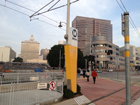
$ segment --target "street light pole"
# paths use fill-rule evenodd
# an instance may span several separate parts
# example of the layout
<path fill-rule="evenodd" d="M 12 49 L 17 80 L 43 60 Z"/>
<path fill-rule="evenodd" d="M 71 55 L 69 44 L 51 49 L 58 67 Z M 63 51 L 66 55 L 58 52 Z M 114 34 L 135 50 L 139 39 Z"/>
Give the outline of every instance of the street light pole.
<path fill-rule="evenodd" d="M 85 67 L 87 71 L 87 59 L 85 59 Z"/>
<path fill-rule="evenodd" d="M 124 25 L 125 29 L 124 33 L 125 41 L 125 72 L 126 78 L 125 76 L 126 82 L 126 105 L 131 105 L 131 86 L 130 71 L 130 55 L 129 40 L 129 12 L 124 12 L 124 22 L 125 20 Z"/>
<path fill-rule="evenodd" d="M 93 70 L 92 62 L 92 58 L 91 49 L 91 34 L 90 37 L 90 54 L 91 60 L 91 64 L 90 68 L 91 66 L 90 73 L 90 77 L 91 75 L 91 70 Z M 94 61 L 94 63 L 95 63 L 95 62 Z"/>
<path fill-rule="evenodd" d="M 68 36 L 69 28 L 70 24 L 69 26 L 70 22 L 70 0 L 67 0 L 67 21 L 66 34 L 68 39 Z M 67 41 L 69 40 L 66 40 L 66 45 L 67 43 Z"/>
<path fill-rule="evenodd" d="M 66 31 L 66 35 L 64 37 L 66 40 L 66 44 L 68 44 L 68 34 L 69 30 L 70 16 L 70 0 L 67 0 L 67 22 Z M 65 67 L 64 76 L 64 85 L 67 85 L 66 74 L 66 69 Z"/>
<path fill-rule="evenodd" d="M 60 47 L 60 51 L 59 62 L 59 71 L 60 73 L 61 65 L 61 49 Z"/>

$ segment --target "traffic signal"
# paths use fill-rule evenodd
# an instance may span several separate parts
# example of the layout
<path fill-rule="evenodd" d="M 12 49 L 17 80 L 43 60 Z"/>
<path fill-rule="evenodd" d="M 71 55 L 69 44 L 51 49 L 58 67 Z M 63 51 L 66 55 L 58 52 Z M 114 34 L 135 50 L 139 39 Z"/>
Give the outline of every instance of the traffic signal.
<path fill-rule="evenodd" d="M 106 51 L 104 52 L 108 54 L 107 55 L 113 54 L 113 51 L 111 50 Z"/>
<path fill-rule="evenodd" d="M 110 56 L 110 60 L 113 60 L 112 56 L 111 58 Z"/>
<path fill-rule="evenodd" d="M 89 55 L 89 61 L 92 61 L 90 62 L 94 61 L 95 63 L 95 56 L 91 55 Z"/>

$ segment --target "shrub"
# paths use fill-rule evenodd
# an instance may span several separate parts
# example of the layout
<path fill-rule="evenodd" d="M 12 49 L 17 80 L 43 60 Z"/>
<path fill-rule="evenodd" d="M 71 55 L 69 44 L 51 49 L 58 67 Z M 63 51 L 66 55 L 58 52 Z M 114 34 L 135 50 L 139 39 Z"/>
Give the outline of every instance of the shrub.
<path fill-rule="evenodd" d="M 64 92 L 64 97 L 69 99 L 70 98 L 74 96 L 74 93 L 69 89 L 65 89 Z"/>
<path fill-rule="evenodd" d="M 77 83 L 77 93 L 81 93 L 81 88 Z"/>

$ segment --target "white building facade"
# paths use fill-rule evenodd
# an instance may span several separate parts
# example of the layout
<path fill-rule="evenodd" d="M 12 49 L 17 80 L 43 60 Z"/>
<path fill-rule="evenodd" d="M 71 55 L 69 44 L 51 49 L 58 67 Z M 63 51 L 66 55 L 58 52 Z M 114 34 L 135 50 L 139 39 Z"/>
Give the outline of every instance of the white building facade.
<path fill-rule="evenodd" d="M 130 45 L 130 65 L 131 67 L 135 67 L 137 69 L 138 66 L 140 66 L 140 58 L 139 60 L 140 56 L 140 52 L 139 48 L 134 47 L 136 46 Z M 125 47 L 124 46 L 120 48 L 120 55 L 124 57 L 125 57 Z"/>
<path fill-rule="evenodd" d="M 3 47 L 0 47 L 0 61 L 3 62 L 11 62 L 15 59 L 13 58 L 16 58 L 16 53 L 11 47 L 7 46 Z"/>
<path fill-rule="evenodd" d="M 43 56 L 43 60 L 46 60 L 46 58 L 49 52 L 49 49 L 45 48 L 47 49 L 41 49 L 40 56 Z"/>

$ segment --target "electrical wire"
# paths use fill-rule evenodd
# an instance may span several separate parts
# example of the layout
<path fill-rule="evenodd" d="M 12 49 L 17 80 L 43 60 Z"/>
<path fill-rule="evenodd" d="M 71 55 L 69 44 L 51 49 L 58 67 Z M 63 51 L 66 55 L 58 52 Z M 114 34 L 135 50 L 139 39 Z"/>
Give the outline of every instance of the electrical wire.
<path fill-rule="evenodd" d="M 27 16 L 30 16 L 26 14 L 17 10 L 16 10 L 5 5 L 0 4 L 0 6 L 2 6 L 6 8 L 10 9 L 17 12 Z"/>
<path fill-rule="evenodd" d="M 140 38 L 140 33 L 137 28 L 130 15 L 129 14 L 130 21 L 129 21 L 132 26 L 133 27 L 135 31 L 138 35 Z M 120 0 L 120 1 L 122 5 L 125 10 L 126 12 L 127 10 L 125 6 L 122 1 L 123 0 Z M 124 12 L 124 11 L 118 1 L 119 0 L 116 0 L 123 12 Z"/>
<path fill-rule="evenodd" d="M 10 9 L 17 12 L 27 16 L 29 17 L 30 15 L 24 13 L 14 9 L 5 5 L 0 4 L 0 6 L 2 6 L 6 8 Z M 39 21 L 50 25 L 58 28 L 64 31 L 67 31 L 54 25 L 44 21 L 39 19 L 40 18 L 33 18 Z"/>
<path fill-rule="evenodd" d="M 5 0 L 8 2 L 15 5 L 28 10 L 34 12 L 36 12 L 28 8 L 15 3 L 8 0 Z M 51 20 L 57 23 L 61 23 L 59 22 L 58 22 L 55 20 L 44 15 L 42 15 L 42 16 Z"/>
<path fill-rule="evenodd" d="M 121 6 L 118 1 L 119 0 L 116 0 L 116 1 L 122 10 L 124 12 L 123 8 Z"/>
<path fill-rule="evenodd" d="M 136 26 L 131 17 L 130 15 L 129 17 L 132 22 L 131 25 L 133 24 L 133 27 L 134 25 L 136 32 L 137 30 L 138 35 L 140 35 L 140 34 Z M 126 11 L 127 11 L 127 10 L 123 2 L 121 1 L 123 0 L 120 0 L 121 3 Z"/>
<path fill-rule="evenodd" d="M 61 6 L 51 9 L 55 4 L 51 7 L 51 8 L 46 11 L 39 13 L 35 15 L 35 14 L 36 13 L 38 12 L 35 12 L 34 15 L 31 16 L 33 16 L 40 15 L 47 12 L 61 8 L 65 6 L 67 6 L 67 4 Z M 76 0 L 72 2 L 69 3 L 71 4 L 76 2 L 80 0 Z M 40 10 L 41 10 L 41 9 L 40 8 Z"/>
<path fill-rule="evenodd" d="M 5 0 L 5 6 L 7 1 L 8 2 L 15 5 L 23 8 L 36 13 L 36 12 L 28 8 L 15 3 L 8 0 Z M 44 15 L 40 15 L 42 16 L 53 21 L 57 23 L 60 23 L 60 22 L 58 22 L 55 20 Z M 41 10 L 42 9 L 51 3 L 53 0 L 46 5 L 39 10 Z M 80 0 L 76 0 L 70 3 L 70 4 L 74 3 Z M 68 4 L 64 5 L 63 5 L 59 7 L 60 8 L 66 6 Z M 59 9 L 57 8 L 55 8 L 50 11 L 57 9 Z M 66 24 L 65 22 L 61 22 L 64 23 L 65 23 L 64 26 L 66 26 Z M 29 17 L 30 17 L 30 16 L 29 15 Z"/>

